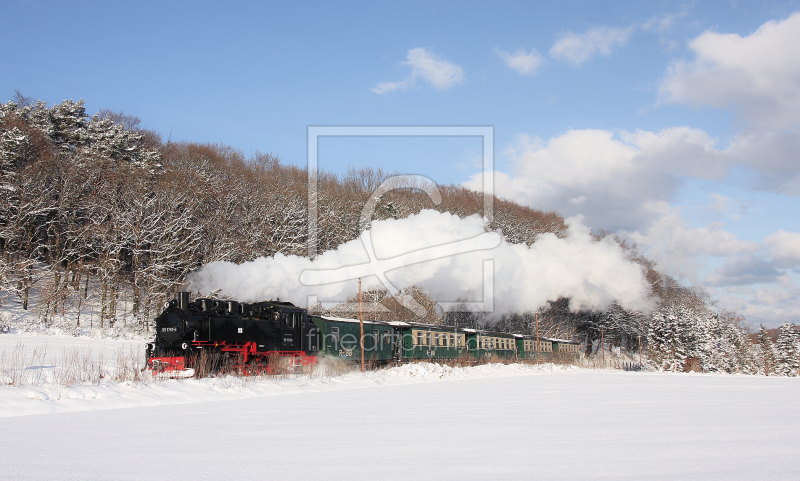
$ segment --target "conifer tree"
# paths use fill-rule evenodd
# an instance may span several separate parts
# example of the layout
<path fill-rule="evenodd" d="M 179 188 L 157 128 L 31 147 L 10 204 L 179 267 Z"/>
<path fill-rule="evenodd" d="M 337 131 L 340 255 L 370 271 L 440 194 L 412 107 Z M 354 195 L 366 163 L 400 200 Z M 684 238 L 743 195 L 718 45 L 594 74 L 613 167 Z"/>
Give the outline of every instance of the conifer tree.
<path fill-rule="evenodd" d="M 790 325 L 787 320 L 781 327 L 776 346 L 777 356 L 777 372 L 780 374 L 794 377 L 798 375 L 798 371 L 800 368 L 800 335 L 797 328 L 793 323 Z"/>
<path fill-rule="evenodd" d="M 761 368 L 765 376 L 775 373 L 776 357 L 775 349 L 769 334 L 767 330 L 763 324 L 761 324 L 758 337 L 758 342 L 760 350 L 759 355 L 760 353 Z"/>

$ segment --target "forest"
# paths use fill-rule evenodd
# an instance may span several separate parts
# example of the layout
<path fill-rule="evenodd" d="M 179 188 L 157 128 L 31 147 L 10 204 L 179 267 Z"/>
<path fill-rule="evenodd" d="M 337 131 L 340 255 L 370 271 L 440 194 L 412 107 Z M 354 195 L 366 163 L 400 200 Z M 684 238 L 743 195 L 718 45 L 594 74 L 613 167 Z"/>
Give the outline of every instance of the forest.
<path fill-rule="evenodd" d="M 3 304 L 18 303 L 23 310 L 34 312 L 42 326 L 64 321 L 78 328 L 87 321 L 84 307 L 90 302 L 98 308 L 89 321 L 112 327 L 122 316 L 145 330 L 164 302 L 182 286 L 188 274 L 211 262 L 223 260 L 238 263 L 276 254 L 307 256 L 308 236 L 308 172 L 265 152 L 248 157 L 225 145 L 164 141 L 158 133 L 143 128 L 137 117 L 104 109 L 90 116 L 81 101 L 66 100 L 52 106 L 19 95 L 0 107 L 0 285 Z M 800 369 L 800 328 L 787 322 L 779 330 L 751 332 L 745 318 L 718 308 L 707 294 L 658 271 L 658 266 L 623 239 L 603 230 L 594 232 L 597 239 L 611 235 L 640 266 L 650 284 L 656 308 L 648 313 L 629 311 L 614 303 L 603 311 L 571 311 L 568 298 L 556 300 L 541 308 L 538 323 L 542 336 L 570 338 L 586 343 L 587 357 L 606 349 L 633 352 L 642 344 L 649 365 L 659 370 L 720 372 L 797 376 Z M 329 250 L 358 237 L 369 226 L 361 224 L 360 213 L 373 192 L 390 173 L 377 168 L 351 168 L 344 174 L 318 173 L 318 252 Z M 372 219 L 403 218 L 429 208 L 463 217 L 483 212 L 483 194 L 459 186 L 441 185 L 442 202 L 436 205 L 422 192 L 415 189 L 396 189 L 382 195 Z M 565 220 L 555 212 L 544 212 L 495 197 L 493 221 L 486 229 L 499 231 L 509 243 L 532 245 L 543 232 L 567 236 Z M 455 309 L 444 312 L 429 309 L 426 319 L 417 319 L 383 291 L 365 293 L 387 307 L 381 318 L 482 327 L 508 332 L 532 332 L 534 313 L 513 313 L 494 318 Z M 425 306 L 435 304 L 424 292 L 412 286 L 406 290 Z M 353 315 L 353 302 L 326 311 L 338 315 Z"/>

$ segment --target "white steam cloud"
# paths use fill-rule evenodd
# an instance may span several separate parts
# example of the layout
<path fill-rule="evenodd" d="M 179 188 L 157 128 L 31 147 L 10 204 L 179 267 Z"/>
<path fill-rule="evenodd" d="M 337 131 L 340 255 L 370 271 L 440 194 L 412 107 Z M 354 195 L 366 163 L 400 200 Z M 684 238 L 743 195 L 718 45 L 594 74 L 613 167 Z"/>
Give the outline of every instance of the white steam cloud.
<path fill-rule="evenodd" d="M 506 243 L 497 233 L 485 233 L 482 218 L 476 215 L 464 218 L 431 210 L 400 220 L 374 221 L 361 238 L 350 241 L 313 259 L 279 254 L 238 265 L 227 262 L 210 263 L 188 277 L 188 287 L 194 292 L 206 293 L 217 291 L 245 302 L 279 298 L 305 306 L 310 295 L 324 302 L 343 302 L 358 291 L 357 278 L 362 277 L 363 289 L 385 288 L 376 273 L 385 274 L 391 284 L 398 289 L 414 285 L 424 289 L 438 302 L 451 302 L 461 299 L 484 302 L 484 260 L 491 260 L 493 268 L 492 294 L 495 313 L 531 311 L 561 297 L 571 298 L 571 308 L 603 309 L 615 300 L 628 309 L 650 310 L 649 289 L 640 266 L 628 260 L 620 247 L 610 239 L 595 241 L 579 218 L 568 218 L 569 236 L 562 240 L 552 234 L 544 234 L 531 246 Z M 374 249 L 372 261 L 368 249 Z"/>

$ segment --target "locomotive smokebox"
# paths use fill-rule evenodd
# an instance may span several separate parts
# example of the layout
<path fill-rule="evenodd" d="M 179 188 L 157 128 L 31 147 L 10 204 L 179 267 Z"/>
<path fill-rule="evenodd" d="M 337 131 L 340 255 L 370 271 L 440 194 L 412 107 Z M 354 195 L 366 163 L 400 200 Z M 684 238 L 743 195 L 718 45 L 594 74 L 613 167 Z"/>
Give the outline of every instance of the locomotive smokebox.
<path fill-rule="evenodd" d="M 189 292 L 177 292 L 178 303 L 178 307 L 182 310 L 188 310 L 189 308 Z"/>

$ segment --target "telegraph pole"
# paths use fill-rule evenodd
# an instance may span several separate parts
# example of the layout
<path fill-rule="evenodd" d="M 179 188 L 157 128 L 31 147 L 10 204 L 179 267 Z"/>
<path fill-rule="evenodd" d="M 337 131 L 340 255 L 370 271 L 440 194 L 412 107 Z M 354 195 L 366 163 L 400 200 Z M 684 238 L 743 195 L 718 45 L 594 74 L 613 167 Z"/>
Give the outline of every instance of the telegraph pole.
<path fill-rule="evenodd" d="M 538 362 L 540 355 L 540 348 L 539 327 L 539 323 L 538 321 L 539 317 L 539 313 L 537 310 L 535 313 L 535 322 L 536 344 L 536 356 L 537 362 Z"/>
<path fill-rule="evenodd" d="M 605 359 L 604 352 L 605 354 L 604 343 L 604 329 L 605 328 L 601 327 L 601 343 L 602 355 L 601 353 L 602 359 L 603 367 L 605 367 Z"/>
<path fill-rule="evenodd" d="M 641 340 L 641 336 L 638 336 L 639 352 L 639 365 L 642 366 L 642 355 Z"/>
<path fill-rule="evenodd" d="M 361 368 L 361 372 L 364 373 L 365 372 L 364 359 L 364 331 L 362 311 L 362 297 L 361 282 L 361 278 L 359 278 L 359 290 L 358 294 L 359 310 L 360 337 Z"/>

